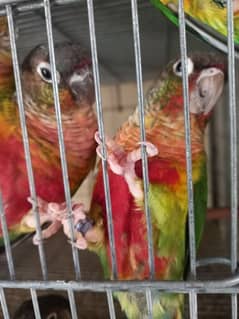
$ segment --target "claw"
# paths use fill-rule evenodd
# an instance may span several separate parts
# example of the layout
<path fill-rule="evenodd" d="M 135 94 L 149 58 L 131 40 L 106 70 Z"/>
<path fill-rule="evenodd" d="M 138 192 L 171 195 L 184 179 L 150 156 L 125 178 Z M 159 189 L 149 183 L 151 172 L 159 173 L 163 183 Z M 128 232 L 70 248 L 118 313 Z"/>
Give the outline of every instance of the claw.
<path fill-rule="evenodd" d="M 122 157 L 122 153 L 124 156 L 124 152 L 123 149 L 119 146 L 112 140 L 111 140 L 106 136 L 105 138 L 108 156 L 107 158 L 104 156 L 103 151 L 103 146 L 102 141 L 99 136 L 98 130 L 95 134 L 95 139 L 98 144 L 99 144 L 96 149 L 97 155 L 103 160 L 107 160 L 108 163 L 111 169 L 114 173 L 118 175 L 122 175 L 123 173 L 122 167 L 119 163 L 117 158 Z"/>
<path fill-rule="evenodd" d="M 40 223 L 41 225 L 47 222 L 51 224 L 46 228 L 41 231 L 42 239 L 45 239 L 50 237 L 57 233 L 59 229 L 63 226 L 63 230 L 65 234 L 68 238 L 71 238 L 71 232 L 70 225 L 68 220 L 70 216 L 67 214 L 67 210 L 66 203 L 48 203 L 41 198 L 37 198 L 37 203 L 32 199 L 28 197 L 28 201 L 34 206 L 36 203 L 39 211 Z M 95 234 L 94 233 L 93 226 L 93 221 L 86 216 L 83 204 L 79 203 L 72 203 L 72 213 L 74 228 L 74 234 L 76 238 L 76 242 L 69 242 L 75 247 L 82 250 L 87 248 L 87 240 L 83 237 L 89 234 L 91 239 L 91 233 Z M 29 227 L 36 229 L 36 222 L 32 213 L 25 222 Z M 33 244 L 39 245 L 40 241 L 36 233 L 33 238 Z"/>
<path fill-rule="evenodd" d="M 145 142 L 147 141 L 143 142 L 138 143 L 141 145 L 145 145 L 146 149 L 146 151 L 149 157 L 152 157 L 158 155 L 159 151 L 158 153 L 158 148 L 153 144 L 149 142 Z"/>
<path fill-rule="evenodd" d="M 99 134 L 99 131 L 96 131 L 94 137 L 95 137 L 95 141 L 100 145 L 102 144 L 102 141 Z"/>
<path fill-rule="evenodd" d="M 107 161 L 111 169 L 115 174 L 123 176 L 125 180 L 128 185 L 130 193 L 138 200 L 143 200 L 143 192 L 141 182 L 139 181 L 135 172 L 135 163 L 142 158 L 141 149 L 139 148 L 128 153 L 119 145 L 114 141 L 105 136 L 106 145 L 108 154 Z M 140 142 L 137 144 L 146 146 L 146 151 L 149 157 L 157 156 L 158 150 L 156 146 L 149 142 Z M 101 159 L 105 160 L 102 150 L 102 141 L 100 137 L 98 132 L 95 132 L 95 141 L 99 144 L 97 148 L 97 153 Z"/>
<path fill-rule="evenodd" d="M 57 221 L 56 221 L 54 222 L 53 222 L 45 229 L 41 231 L 42 239 L 47 239 L 49 238 L 58 232 L 61 227 L 61 222 Z M 37 234 L 36 233 L 33 237 L 33 244 L 35 245 L 39 245 L 40 241 L 37 236 Z"/>
<path fill-rule="evenodd" d="M 137 143 L 140 145 L 144 145 L 146 147 L 146 151 L 149 157 L 152 157 L 157 155 L 158 154 L 158 150 L 156 146 L 149 142 L 141 142 Z M 128 156 L 128 160 L 131 161 L 135 162 L 141 159 L 142 157 L 141 152 L 141 148 L 134 150 L 129 153 Z"/>
<path fill-rule="evenodd" d="M 80 250 L 85 250 L 87 247 L 87 241 L 83 238 L 85 237 L 80 236 L 82 237 L 77 237 L 79 238 L 75 241 L 77 242 L 73 242 L 69 240 L 68 239 L 68 243 L 69 243 L 74 247 L 75 247 Z"/>

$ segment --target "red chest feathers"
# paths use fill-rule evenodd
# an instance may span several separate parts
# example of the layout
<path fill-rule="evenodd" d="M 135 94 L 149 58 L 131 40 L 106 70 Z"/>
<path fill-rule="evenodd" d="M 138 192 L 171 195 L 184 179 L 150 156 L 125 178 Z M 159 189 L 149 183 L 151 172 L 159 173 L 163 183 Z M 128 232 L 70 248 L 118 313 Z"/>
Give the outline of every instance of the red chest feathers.
<path fill-rule="evenodd" d="M 140 279 L 148 277 L 149 273 L 148 262 L 148 253 L 147 234 L 143 202 L 138 207 L 129 191 L 128 186 L 123 177 L 115 174 L 109 169 L 109 176 L 114 230 L 119 278 L 126 279 Z M 157 158 L 149 159 L 149 178 L 151 183 L 164 183 L 173 184 L 177 182 L 178 178 L 177 170 L 169 165 L 166 161 L 162 161 Z M 102 170 L 98 176 L 93 195 L 93 201 L 98 203 L 103 208 L 103 216 L 106 230 L 106 217 L 105 198 L 103 185 Z M 168 261 L 164 258 L 155 258 L 155 261 L 158 277 L 162 276 L 167 265 Z M 136 165 L 136 172 L 139 178 L 142 178 L 142 164 L 140 160 Z M 108 242 L 108 234 L 106 233 L 106 239 Z"/>

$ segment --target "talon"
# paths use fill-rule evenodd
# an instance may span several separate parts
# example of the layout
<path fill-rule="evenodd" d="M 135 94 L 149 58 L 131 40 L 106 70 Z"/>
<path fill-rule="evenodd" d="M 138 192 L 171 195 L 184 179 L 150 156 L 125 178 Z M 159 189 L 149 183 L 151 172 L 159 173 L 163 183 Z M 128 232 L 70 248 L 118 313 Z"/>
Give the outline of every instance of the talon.
<path fill-rule="evenodd" d="M 34 245 L 39 245 L 41 241 L 40 240 L 37 236 L 37 235 L 36 233 L 33 237 L 32 241 Z"/>
<path fill-rule="evenodd" d="M 146 149 L 146 151 L 149 157 L 152 157 L 157 155 L 158 154 L 158 150 L 156 146 L 153 144 L 149 142 L 140 142 L 137 144 L 141 145 L 145 145 Z M 141 159 L 142 159 L 141 150 L 142 149 L 136 149 L 128 154 L 128 160 L 131 161 L 135 162 Z"/>
<path fill-rule="evenodd" d="M 106 160 L 106 156 L 105 158 L 102 151 L 102 146 L 100 145 L 98 145 L 96 149 L 97 154 L 102 160 Z"/>
<path fill-rule="evenodd" d="M 102 141 L 99 134 L 99 131 L 96 131 L 94 136 L 95 140 L 97 143 L 97 144 L 101 145 L 99 144 L 102 144 Z"/>
<path fill-rule="evenodd" d="M 139 200 L 143 200 L 143 191 L 141 182 L 139 181 L 135 172 L 135 164 L 137 161 L 142 159 L 141 149 L 139 148 L 128 153 L 119 145 L 115 141 L 110 139 L 105 137 L 108 154 L 107 161 L 112 171 L 117 175 L 123 176 L 127 184 L 128 184 L 129 190 L 133 197 Z M 137 144 L 146 146 L 146 151 L 149 157 L 157 156 L 158 150 L 156 146 L 150 142 L 144 141 L 146 142 L 140 142 Z M 96 150 L 98 155 L 101 159 L 105 160 L 105 159 L 102 153 L 102 141 L 99 136 L 99 132 L 95 132 L 95 141 L 99 144 Z M 77 229 L 80 232 L 85 236 L 86 233 L 88 231 L 92 228 L 93 225 L 85 226 L 80 222 Z M 84 230 L 86 226 L 86 232 Z"/>
<path fill-rule="evenodd" d="M 151 157 L 156 156 L 158 154 L 158 150 L 156 146 L 153 144 L 149 142 L 141 142 L 143 143 L 139 143 L 145 145 L 146 147 L 147 154 Z"/>
<path fill-rule="evenodd" d="M 122 155 L 125 156 L 124 151 L 115 143 L 106 136 L 105 138 L 107 150 L 108 152 L 107 157 L 104 156 L 102 142 L 97 131 L 95 134 L 95 139 L 99 145 L 97 146 L 96 151 L 98 156 L 103 160 L 107 160 L 108 163 L 111 169 L 114 173 L 118 175 L 122 175 L 123 173 L 123 168 L 118 159 L 122 157 Z"/>
<path fill-rule="evenodd" d="M 68 243 L 72 245 L 72 246 L 81 250 L 85 250 L 87 247 L 87 241 L 82 237 L 83 238 L 79 238 L 75 241 L 77 242 L 73 242 L 70 240 L 68 240 Z"/>
<path fill-rule="evenodd" d="M 56 220 L 57 221 L 52 222 L 47 228 L 42 230 L 41 232 L 42 238 L 42 240 L 47 239 L 56 234 L 61 227 L 61 222 Z M 34 245 L 38 245 L 40 244 L 40 240 L 37 237 L 37 233 L 33 238 L 33 243 Z"/>

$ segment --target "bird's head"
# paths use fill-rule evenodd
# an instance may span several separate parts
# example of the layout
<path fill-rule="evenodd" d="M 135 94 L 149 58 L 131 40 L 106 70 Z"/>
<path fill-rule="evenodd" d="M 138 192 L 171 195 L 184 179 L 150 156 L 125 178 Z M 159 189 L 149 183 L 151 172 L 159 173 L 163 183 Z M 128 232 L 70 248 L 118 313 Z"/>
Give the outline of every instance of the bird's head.
<path fill-rule="evenodd" d="M 146 117 L 145 121 L 147 130 L 154 133 L 157 137 L 156 142 L 159 149 L 159 153 L 163 156 L 184 162 L 185 158 L 185 129 L 183 83 L 182 74 L 182 61 L 179 59 L 171 62 L 166 66 L 153 90 L 151 90 L 146 99 Z M 224 57 L 206 53 L 188 55 L 187 61 L 188 83 L 189 89 L 189 109 L 191 140 L 191 148 L 194 160 L 199 155 L 204 153 L 204 135 L 206 125 L 212 114 L 212 111 L 223 91 L 226 75 L 227 66 Z"/>
<path fill-rule="evenodd" d="M 189 108 L 191 120 L 202 129 L 204 129 L 214 107 L 222 93 L 224 86 L 226 75 L 227 66 L 224 57 L 218 55 L 206 53 L 188 55 L 187 62 L 189 92 Z M 183 85 L 182 74 L 182 61 L 179 59 L 168 64 L 165 71 L 162 73 L 158 83 L 158 87 L 149 94 L 148 104 L 152 104 L 159 110 L 159 118 L 166 120 L 172 126 L 177 123 L 178 120 L 183 118 L 184 110 Z"/>
<path fill-rule="evenodd" d="M 38 297 L 38 302 L 41 315 L 41 319 L 70 319 L 71 317 L 70 306 L 68 300 L 64 297 L 60 295 L 48 294 L 50 295 L 45 295 Z M 25 300 L 19 307 L 15 313 L 13 317 L 13 319 L 31 319 L 35 317 L 34 315 L 34 311 L 32 303 L 32 300 Z"/>
<path fill-rule="evenodd" d="M 92 105 L 95 101 L 93 78 L 91 64 L 91 60 L 85 51 L 83 51 L 80 45 L 66 43 L 64 44 L 59 44 L 55 46 L 55 55 L 57 78 L 61 108 L 65 112 L 71 112 L 74 107 L 82 107 L 86 105 Z M 32 103 L 25 103 L 27 108 L 31 104 L 41 109 L 37 111 L 48 112 L 54 112 L 54 99 L 52 83 L 52 72 L 49 60 L 49 52 L 47 46 L 41 45 L 33 49 L 25 59 L 22 66 L 22 82 L 24 97 L 24 99 Z"/>

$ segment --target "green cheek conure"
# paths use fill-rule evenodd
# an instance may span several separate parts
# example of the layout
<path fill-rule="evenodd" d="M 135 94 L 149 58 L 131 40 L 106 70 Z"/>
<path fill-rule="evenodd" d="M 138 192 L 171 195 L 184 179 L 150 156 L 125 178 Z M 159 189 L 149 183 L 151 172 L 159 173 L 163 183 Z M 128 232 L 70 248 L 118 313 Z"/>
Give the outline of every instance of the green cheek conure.
<path fill-rule="evenodd" d="M 60 203 L 65 200 L 60 157 L 52 84 L 51 68 L 49 62 L 49 54 L 47 46 L 41 45 L 31 51 L 24 61 L 21 67 L 21 76 L 25 113 L 29 139 L 31 156 L 37 195 L 43 201 Z M 94 89 L 90 58 L 79 45 L 66 43 L 55 45 L 55 52 L 58 86 L 62 117 L 62 122 L 71 194 L 75 192 L 95 163 L 96 151 L 96 143 L 94 137 L 98 125 L 93 111 L 94 97 Z M 7 23 L 5 18 L 0 18 L 0 189 L 2 193 L 7 223 L 11 240 L 22 233 L 34 231 L 35 224 L 31 216 L 26 216 L 31 207 L 28 198 L 30 194 L 18 109 L 16 98 Z M 49 230 L 43 233 L 46 238 L 62 225 L 56 221 Z M 48 217 L 44 214 L 40 216 L 41 223 L 46 222 Z M 1 224 L 0 226 L 0 245 L 3 244 Z"/>
<path fill-rule="evenodd" d="M 225 52 L 227 52 L 227 1 L 225 0 L 184 0 L 184 9 L 186 14 L 187 28 L 198 35 L 208 42 L 212 45 Z M 159 8 L 164 15 L 175 24 L 178 24 L 178 18 L 177 14 L 178 10 L 178 0 L 150 0 L 157 8 Z M 234 36 L 235 44 L 239 44 L 239 0 L 232 0 L 233 4 L 234 26 Z"/>
<path fill-rule="evenodd" d="M 149 156 L 148 162 L 149 174 L 149 201 L 153 230 L 153 237 L 155 272 L 155 278 L 159 280 L 182 280 L 187 262 L 186 257 L 186 236 L 188 205 L 185 151 L 184 108 L 182 79 L 182 69 L 181 60 L 169 64 L 161 75 L 155 87 L 145 99 L 145 111 L 146 149 Z M 149 278 L 147 235 L 144 202 L 141 153 L 139 144 L 140 140 L 140 132 L 138 111 L 137 109 L 122 126 L 117 133 L 114 139 L 106 138 L 108 155 L 109 179 L 118 272 L 118 280 L 145 280 Z M 206 125 L 211 117 L 212 111 L 223 90 L 226 67 L 225 61 L 222 57 L 211 54 L 193 54 L 187 58 L 190 102 L 191 145 L 194 192 L 196 241 L 198 246 L 201 238 L 204 224 L 207 204 L 207 189 L 206 156 L 204 148 L 204 137 Z M 105 278 L 111 278 L 111 266 L 106 213 L 106 203 L 103 184 L 102 170 L 100 167 L 93 193 L 92 203 L 88 214 L 78 214 L 75 219 L 75 225 L 79 248 L 88 248 L 98 254 L 104 268 Z M 184 318 L 183 311 L 184 298 L 181 294 L 153 291 L 153 319 L 176 319 Z M 116 292 L 115 296 L 118 300 L 128 319 L 140 319 L 147 318 L 147 307 L 145 295 L 134 292 Z M 102 143 L 97 133 L 96 138 L 99 145 L 97 149 L 98 154 L 102 158 Z M 65 234 L 69 236 L 69 231 L 64 227 Z"/>

